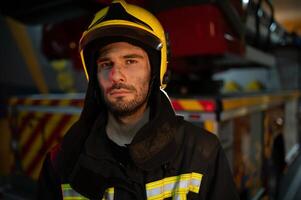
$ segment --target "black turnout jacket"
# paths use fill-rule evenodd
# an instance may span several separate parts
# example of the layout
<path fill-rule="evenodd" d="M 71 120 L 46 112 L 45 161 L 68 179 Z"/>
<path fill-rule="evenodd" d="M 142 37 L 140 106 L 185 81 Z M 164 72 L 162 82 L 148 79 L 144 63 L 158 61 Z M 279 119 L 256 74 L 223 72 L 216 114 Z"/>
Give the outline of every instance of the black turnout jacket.
<path fill-rule="evenodd" d="M 237 200 L 238 196 L 225 154 L 216 136 L 186 121 L 181 117 L 176 116 L 166 95 L 161 92 L 151 106 L 150 121 L 138 131 L 131 144 L 126 147 L 120 147 L 107 138 L 105 128 L 107 117 L 106 111 L 93 109 L 93 103 L 87 97 L 83 111 L 80 118 L 70 129 L 65 136 L 61 144 L 48 153 L 44 162 L 39 181 L 38 199 L 48 200 L 61 199 L 100 199 L 129 200 L 134 199 L 138 200 L 149 199 L 159 200 L 168 199 L 178 199 L 184 200 L 188 199 L 203 200 Z"/>

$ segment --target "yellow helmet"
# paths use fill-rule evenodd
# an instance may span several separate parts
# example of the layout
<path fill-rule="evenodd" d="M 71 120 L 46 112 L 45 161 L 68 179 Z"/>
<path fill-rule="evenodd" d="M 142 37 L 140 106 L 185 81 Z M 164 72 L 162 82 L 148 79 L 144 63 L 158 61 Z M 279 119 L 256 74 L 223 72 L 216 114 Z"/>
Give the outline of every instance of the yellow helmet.
<path fill-rule="evenodd" d="M 92 22 L 86 31 L 84 31 L 80 40 L 79 48 L 82 62 L 88 81 L 89 79 L 90 69 L 88 54 L 86 51 L 88 45 L 96 41 L 104 41 L 110 37 L 117 38 L 119 37 L 139 42 L 140 43 L 147 48 L 154 50 L 160 55 L 159 67 L 160 77 L 160 86 L 162 89 L 166 87 L 165 75 L 167 68 L 167 46 L 166 37 L 162 26 L 155 16 L 143 8 L 127 3 L 123 0 L 114 0 L 111 5 L 102 9 L 96 13 Z"/>

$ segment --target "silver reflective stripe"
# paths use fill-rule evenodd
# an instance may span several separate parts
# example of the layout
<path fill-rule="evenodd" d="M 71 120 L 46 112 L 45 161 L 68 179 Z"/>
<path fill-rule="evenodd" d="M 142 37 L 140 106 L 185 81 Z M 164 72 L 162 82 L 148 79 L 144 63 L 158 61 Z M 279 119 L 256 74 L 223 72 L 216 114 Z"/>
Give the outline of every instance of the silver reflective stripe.
<path fill-rule="evenodd" d="M 185 194 L 181 193 L 177 194 L 175 194 L 172 199 L 175 200 L 186 200 L 187 199 L 186 192 Z"/>
<path fill-rule="evenodd" d="M 201 183 L 202 178 L 202 174 L 192 172 L 187 174 L 182 174 L 178 176 L 168 177 L 161 180 L 160 180 L 146 184 L 146 188 L 147 198 L 149 200 L 160 200 L 166 198 L 172 197 L 173 200 L 186 200 L 187 198 L 187 193 L 190 192 L 198 193 Z"/>
<path fill-rule="evenodd" d="M 175 183 L 177 188 L 180 188 L 187 189 L 185 188 L 190 189 L 188 187 L 190 182 L 191 184 L 191 180 L 181 180 L 183 181 L 180 180 L 179 182 Z"/>
<path fill-rule="evenodd" d="M 199 186 L 200 185 L 200 181 L 196 179 L 192 179 L 191 182 L 192 185 L 195 186 Z"/>
<path fill-rule="evenodd" d="M 63 200 L 88 200 L 88 198 L 86 198 L 81 195 L 73 189 L 71 187 L 69 184 L 62 184 L 61 186 L 63 198 Z"/>
<path fill-rule="evenodd" d="M 63 200 L 87 200 L 89 199 L 83 196 L 77 192 L 68 184 L 62 184 L 61 186 L 63 198 Z M 102 198 L 102 200 L 113 200 L 114 198 L 114 189 L 113 187 L 111 188 L 106 189 Z"/>

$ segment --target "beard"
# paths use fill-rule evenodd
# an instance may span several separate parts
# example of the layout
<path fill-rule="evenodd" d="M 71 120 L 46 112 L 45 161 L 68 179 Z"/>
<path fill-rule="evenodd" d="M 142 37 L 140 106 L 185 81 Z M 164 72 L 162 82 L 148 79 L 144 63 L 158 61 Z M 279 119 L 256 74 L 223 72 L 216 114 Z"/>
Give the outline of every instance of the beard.
<path fill-rule="evenodd" d="M 118 117 L 123 117 L 130 116 L 135 113 L 147 103 L 148 97 L 148 87 L 144 88 L 146 87 L 141 86 L 141 87 L 137 89 L 133 86 L 129 85 L 126 85 L 122 83 L 120 83 L 113 85 L 110 89 L 110 90 L 117 89 L 125 89 L 129 90 L 135 94 L 133 99 L 129 100 L 123 97 L 119 97 L 114 100 L 114 101 L 110 100 L 104 95 L 103 94 L 104 101 L 107 106 L 108 110 L 114 115 Z"/>

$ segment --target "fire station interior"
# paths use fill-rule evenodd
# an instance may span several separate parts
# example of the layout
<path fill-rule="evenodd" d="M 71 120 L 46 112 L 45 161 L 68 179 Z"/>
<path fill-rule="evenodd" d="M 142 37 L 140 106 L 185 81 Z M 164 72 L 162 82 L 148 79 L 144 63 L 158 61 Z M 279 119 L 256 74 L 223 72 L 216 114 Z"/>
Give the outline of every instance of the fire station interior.
<path fill-rule="evenodd" d="M 300 122 L 301 114 L 301 0 L 167 0 L 161 1 L 139 0 L 127 0 L 151 11 L 159 19 L 168 35 L 170 52 L 168 69 L 169 81 L 166 89 L 176 113 L 183 116 L 187 120 L 216 134 L 219 138 L 228 158 L 241 200 L 294 200 L 301 199 L 301 158 L 300 154 L 301 130 Z M 11 200 L 25 200 L 34 199 L 38 177 L 45 154 L 51 147 L 60 142 L 66 131 L 77 119 L 81 111 L 87 82 L 82 68 L 78 50 L 78 42 L 82 33 L 87 27 L 95 12 L 109 4 L 111 0 L 68 0 L 62 1 L 29 0 L 25 1 L 0 1 L 0 34 L 1 44 L 0 57 L 1 61 L 0 68 L 0 199 Z"/>

